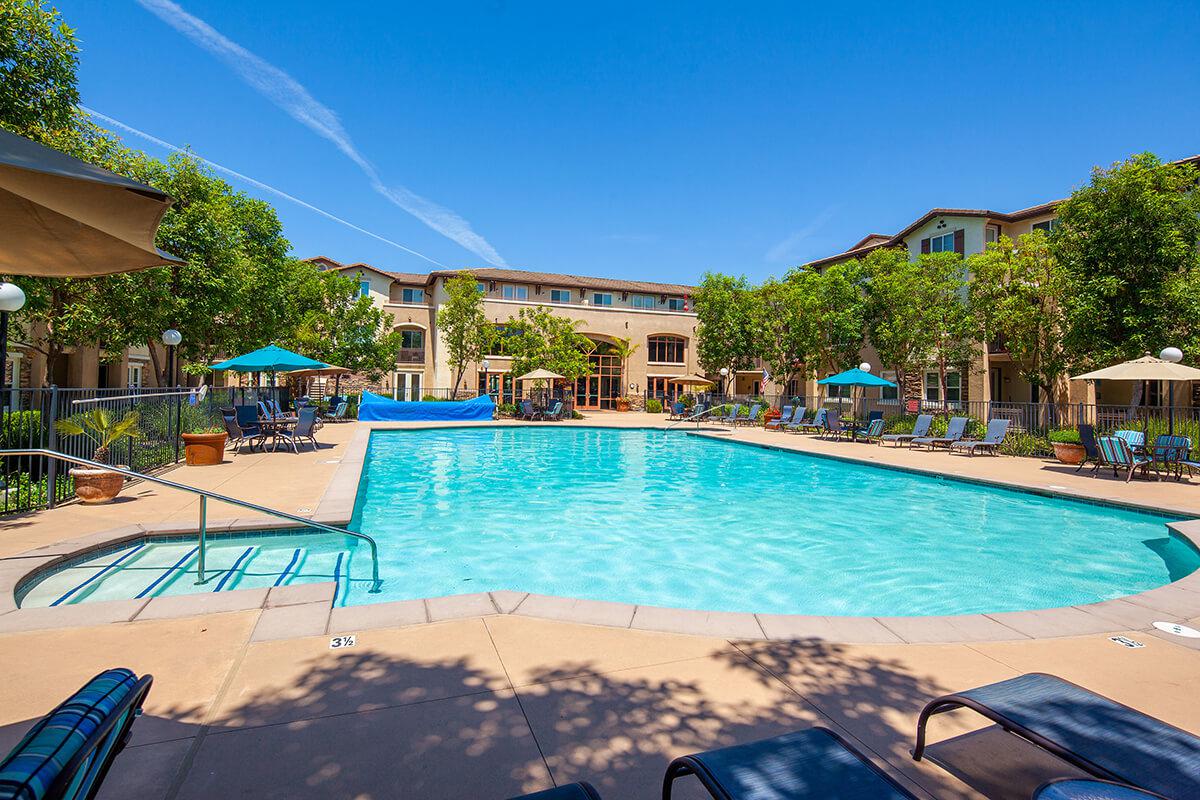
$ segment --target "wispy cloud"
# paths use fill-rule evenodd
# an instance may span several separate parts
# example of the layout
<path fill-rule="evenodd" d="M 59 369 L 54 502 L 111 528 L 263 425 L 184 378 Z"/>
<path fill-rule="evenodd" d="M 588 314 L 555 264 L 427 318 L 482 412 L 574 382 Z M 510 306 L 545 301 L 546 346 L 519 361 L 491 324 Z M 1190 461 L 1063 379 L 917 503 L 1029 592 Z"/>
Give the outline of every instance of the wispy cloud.
<path fill-rule="evenodd" d="M 658 241 L 658 236 L 654 234 L 643 234 L 631 233 L 627 234 L 619 233 L 611 233 L 603 236 L 602 240 L 625 244 L 646 244 Z"/>
<path fill-rule="evenodd" d="M 840 206 L 834 205 L 826 208 L 804 226 L 770 248 L 764 256 L 765 260 L 772 263 L 783 263 L 792 261 L 797 258 L 799 245 L 817 233 L 836 213 Z"/>
<path fill-rule="evenodd" d="M 501 255 L 458 214 L 401 186 L 390 187 L 384 184 L 374 166 L 358 151 L 335 112 L 314 98 L 305 87 L 284 71 L 232 41 L 204 21 L 190 14 L 172 0 L 138 0 L 139 4 L 223 62 L 249 85 L 294 119 L 329 141 L 360 168 L 375 191 L 429 227 L 493 265 L 507 266 Z"/>
<path fill-rule="evenodd" d="M 125 132 L 132 134 L 173 152 L 185 153 L 217 171 L 314 212 L 332 221 L 373 238 L 440 267 L 447 267 L 440 262 L 406 246 L 357 225 L 275 187 L 200 156 L 193 152 L 177 146 L 144 131 L 89 108 L 80 106 L 87 114 Z"/>

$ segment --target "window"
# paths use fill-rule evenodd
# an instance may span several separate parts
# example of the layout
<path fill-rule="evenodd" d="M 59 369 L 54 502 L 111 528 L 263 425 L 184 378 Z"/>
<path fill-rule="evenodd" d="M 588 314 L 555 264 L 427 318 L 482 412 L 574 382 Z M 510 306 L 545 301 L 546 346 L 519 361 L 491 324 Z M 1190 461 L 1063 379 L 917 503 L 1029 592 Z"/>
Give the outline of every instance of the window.
<path fill-rule="evenodd" d="M 930 238 L 930 252 L 955 252 L 954 241 L 954 232 Z"/>
<path fill-rule="evenodd" d="M 687 304 L 685 298 L 669 298 L 667 302 L 668 310 L 680 312 L 687 311 Z"/>
<path fill-rule="evenodd" d="M 359 286 L 359 297 L 369 297 L 370 293 L 370 284 L 369 280 L 361 280 Z"/>
<path fill-rule="evenodd" d="M 405 349 L 423 349 L 423 330 L 406 329 L 401 331 L 401 347 Z"/>
<path fill-rule="evenodd" d="M 1001 232 L 1000 226 L 988 224 L 985 229 L 985 243 L 994 243 L 999 241 Z"/>
<path fill-rule="evenodd" d="M 632 308 L 653 309 L 657 307 L 657 301 L 653 296 L 645 295 L 634 295 L 630 297 Z"/>
<path fill-rule="evenodd" d="M 504 285 L 502 294 L 503 298 L 509 300 L 528 300 L 528 287 L 524 286 Z"/>
<path fill-rule="evenodd" d="M 487 294 L 488 290 L 486 285 L 482 282 L 477 282 L 476 285 L 477 291 L 481 294 Z"/>
<path fill-rule="evenodd" d="M 424 303 L 424 290 L 417 288 L 404 288 L 402 292 L 402 302 L 408 304 L 417 304 Z"/>
<path fill-rule="evenodd" d="M 128 388 L 143 388 L 143 373 L 144 367 L 140 365 L 129 364 L 127 372 L 127 384 Z"/>
<path fill-rule="evenodd" d="M 685 340 L 681 337 L 665 335 L 649 336 L 648 343 L 648 360 L 653 363 L 662 363 L 683 364 L 685 360 Z"/>
<path fill-rule="evenodd" d="M 596 306 L 612 306 L 613 302 L 613 297 L 611 293 L 594 293 L 592 296 L 592 304 Z"/>
<path fill-rule="evenodd" d="M 957 372 L 948 372 L 946 376 L 946 393 L 945 404 L 955 406 L 961 403 L 961 374 Z M 927 402 L 940 404 L 942 403 L 939 374 L 935 372 L 927 372 L 925 376 L 925 398 Z"/>
<path fill-rule="evenodd" d="M 853 400 L 853 387 L 836 385 L 825 385 L 825 387 L 828 399 L 835 400 Z"/>
<path fill-rule="evenodd" d="M 898 402 L 899 396 L 899 386 L 894 387 L 881 387 L 881 402 L 892 403 Z M 882 371 L 880 374 L 881 377 L 894 383 L 897 383 L 897 374 L 893 371 Z"/>
<path fill-rule="evenodd" d="M 1040 230 L 1049 235 L 1055 232 L 1062 225 L 1057 217 L 1052 219 L 1035 223 L 1031 226 L 1032 230 Z"/>
<path fill-rule="evenodd" d="M 571 303 L 571 294 L 569 290 L 552 289 L 550 292 L 550 298 L 552 303 Z"/>

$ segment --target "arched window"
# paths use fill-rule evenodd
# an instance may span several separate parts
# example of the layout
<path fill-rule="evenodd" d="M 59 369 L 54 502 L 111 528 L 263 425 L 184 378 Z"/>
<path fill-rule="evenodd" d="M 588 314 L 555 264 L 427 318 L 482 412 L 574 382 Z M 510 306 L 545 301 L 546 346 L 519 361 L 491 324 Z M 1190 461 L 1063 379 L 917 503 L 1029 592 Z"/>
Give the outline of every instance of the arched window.
<path fill-rule="evenodd" d="M 655 335 L 648 338 L 648 361 L 654 363 L 660 363 L 681 364 L 685 363 L 686 341 L 683 337 L 668 335 Z"/>

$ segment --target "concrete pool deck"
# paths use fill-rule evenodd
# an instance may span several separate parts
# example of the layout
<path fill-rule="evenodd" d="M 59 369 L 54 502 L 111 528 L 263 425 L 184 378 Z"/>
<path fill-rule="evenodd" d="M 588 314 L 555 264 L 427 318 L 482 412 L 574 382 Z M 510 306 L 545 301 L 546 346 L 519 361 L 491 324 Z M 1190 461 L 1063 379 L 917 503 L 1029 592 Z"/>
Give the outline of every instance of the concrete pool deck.
<path fill-rule="evenodd" d="M 330 651 L 327 631 L 302 627 L 324 596 L 263 598 L 252 608 L 190 607 L 187 602 L 129 621 L 43 618 L 36 629 L 0 634 L 8 677 L 1 689 L 0 745 L 11 746 L 34 720 L 102 668 L 120 664 L 157 677 L 131 747 L 118 761 L 101 797 L 332 797 L 500 798 L 578 779 L 590 779 L 609 798 L 657 798 L 662 771 L 672 756 L 822 723 L 844 734 L 922 797 L 1027 797 L 1041 777 L 1070 769 L 987 728 L 962 737 L 980 721 L 965 714 L 940 716 L 932 729 L 945 770 L 908 759 L 917 711 L 936 694 L 1037 670 L 1056 674 L 1200 734 L 1200 642 L 1145 630 L 1145 617 L 1161 610 L 1133 603 L 1097 633 L 1086 615 L 1068 613 L 1044 639 L 977 631 L 980 641 L 934 644 L 835 641 L 828 630 L 795 631 L 788 641 L 749 641 L 733 632 L 704 636 L 574 623 L 505 614 L 515 599 L 493 592 L 490 609 L 471 599 L 442 603 L 438 621 L 412 625 L 390 618 L 337 631 L 358 634 L 356 647 Z M 1146 502 L 1200 517 L 1200 486 L 1080 477 L 1032 460 L 922 454 L 741 429 L 736 439 L 910 467 L 937 465 L 956 474 L 1126 502 Z M 323 499 L 336 501 L 333 483 L 360 425 L 325 426 L 318 438 L 333 445 L 314 453 L 241 455 L 213 468 L 178 468 L 170 477 L 299 514 L 315 513 Z M 194 524 L 197 500 L 141 483 L 125 490 L 131 499 L 106 507 L 69 506 L 0 522 L 0 571 L 29 568 L 21 553 L 125 525 Z M 584 424 L 636 426 L 665 424 L 661 416 L 601 414 Z M 1200 593 L 1172 585 L 1175 611 L 1200 600 Z M 1200 625 L 1200 605 L 1171 619 Z M 1135 649 L 1110 640 L 1117 633 L 1144 645 Z M 238 515 L 212 505 L 212 519 Z"/>

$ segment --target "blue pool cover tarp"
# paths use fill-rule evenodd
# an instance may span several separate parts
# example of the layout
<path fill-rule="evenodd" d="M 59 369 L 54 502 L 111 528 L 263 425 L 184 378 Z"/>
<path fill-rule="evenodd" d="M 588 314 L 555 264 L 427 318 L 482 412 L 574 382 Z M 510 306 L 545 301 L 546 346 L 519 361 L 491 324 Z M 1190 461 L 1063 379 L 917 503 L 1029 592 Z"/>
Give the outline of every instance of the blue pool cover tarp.
<path fill-rule="evenodd" d="M 364 390 L 359 403 L 358 416 L 359 421 L 487 421 L 493 419 L 495 406 L 492 400 L 487 394 L 465 401 L 450 402 L 434 401 L 419 401 L 400 402 Z"/>

